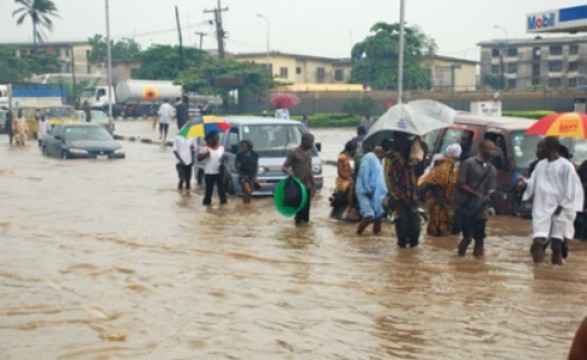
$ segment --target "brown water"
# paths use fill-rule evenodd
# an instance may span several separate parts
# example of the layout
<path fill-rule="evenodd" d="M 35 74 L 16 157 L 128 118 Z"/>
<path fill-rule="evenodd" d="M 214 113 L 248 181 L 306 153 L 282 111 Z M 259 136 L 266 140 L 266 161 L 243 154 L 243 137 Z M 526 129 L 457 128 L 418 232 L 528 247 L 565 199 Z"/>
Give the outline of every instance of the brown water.
<path fill-rule="evenodd" d="M 457 237 L 437 239 L 424 237 L 418 249 L 397 249 L 392 226 L 386 224 L 381 235 L 356 237 L 356 226 L 328 220 L 328 192 L 334 185 L 335 168 L 325 166 L 327 190 L 313 202 L 311 225 L 297 228 L 273 209 L 271 199 L 256 199 L 249 207 L 232 197 L 227 206 L 203 208 L 201 188 L 188 197 L 177 193 L 173 156 L 168 148 L 126 142 L 127 159 L 120 161 L 64 161 L 42 157 L 32 142 L 27 148 L 9 148 L 0 136 L 0 358 L 5 359 L 474 359 L 564 359 L 576 327 L 587 312 L 587 244 L 572 242 L 570 259 L 561 267 L 532 265 L 528 253 L 530 222 L 511 218 L 491 219 L 485 259 L 456 257 Z M 324 159 L 334 159 L 343 142 L 352 133 L 347 130 L 315 131 L 325 150 Z M 118 124 L 118 132 L 133 133 L 149 126 L 144 122 Z"/>

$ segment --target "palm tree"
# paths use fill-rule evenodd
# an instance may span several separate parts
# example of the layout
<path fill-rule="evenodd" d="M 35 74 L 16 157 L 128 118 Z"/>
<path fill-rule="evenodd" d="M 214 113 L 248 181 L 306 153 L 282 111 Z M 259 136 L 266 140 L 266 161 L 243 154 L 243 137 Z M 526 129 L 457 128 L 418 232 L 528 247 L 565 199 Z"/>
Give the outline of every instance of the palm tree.
<path fill-rule="evenodd" d="M 12 14 L 13 17 L 18 15 L 17 25 L 21 25 L 29 15 L 33 26 L 33 42 L 35 46 L 38 40 L 42 43 L 44 36 L 42 30 L 38 30 L 37 27 L 43 27 L 51 31 L 53 30 L 53 23 L 50 16 L 59 17 L 57 13 L 58 10 L 52 0 L 14 0 L 15 3 L 23 6 L 16 10 Z"/>

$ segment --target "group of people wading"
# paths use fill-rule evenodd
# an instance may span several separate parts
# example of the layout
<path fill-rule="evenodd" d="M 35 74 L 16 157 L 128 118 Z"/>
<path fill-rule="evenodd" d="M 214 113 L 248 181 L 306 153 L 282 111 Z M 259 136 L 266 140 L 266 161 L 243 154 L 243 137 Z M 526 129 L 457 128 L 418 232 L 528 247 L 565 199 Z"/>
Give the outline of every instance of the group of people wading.
<path fill-rule="evenodd" d="M 383 220 L 387 218 L 394 222 L 398 247 L 418 247 L 422 221 L 427 218 L 426 233 L 431 236 L 463 235 L 456 252 L 463 257 L 473 242 L 473 256 L 483 256 L 486 236 L 487 210 L 493 203 L 490 197 L 497 185 L 497 172 L 494 161 L 498 151 L 495 143 L 488 139 L 481 141 L 475 155 L 464 159 L 461 144 L 456 143 L 448 145 L 442 154 L 433 155 L 430 165 L 424 171 L 422 165 L 423 141 L 418 137 L 399 132 L 394 133 L 392 138 L 384 140 L 377 146 L 365 141 L 359 136 L 348 141 L 338 158 L 338 173 L 335 192 L 330 199 L 332 207 L 331 217 L 358 222 L 357 234 L 363 234 L 372 223 L 375 235 L 381 232 Z M 531 251 L 534 262 L 543 263 L 547 246 L 552 246 L 552 264 L 562 264 L 567 252 L 566 241 L 574 236 L 574 221 L 577 213 L 582 212 L 584 195 L 582 183 L 573 164 L 561 154 L 561 144 L 556 137 L 547 137 L 538 144 L 537 158 L 532 175 L 518 178 L 517 190 L 524 193 L 524 199 L 534 202 L 532 214 L 533 240 Z"/>

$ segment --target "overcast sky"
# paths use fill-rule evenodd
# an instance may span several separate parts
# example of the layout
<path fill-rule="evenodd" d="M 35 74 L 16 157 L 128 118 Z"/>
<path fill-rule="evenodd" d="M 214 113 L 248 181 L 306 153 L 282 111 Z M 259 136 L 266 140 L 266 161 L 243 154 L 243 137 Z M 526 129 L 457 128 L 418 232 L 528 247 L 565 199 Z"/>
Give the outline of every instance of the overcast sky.
<path fill-rule="evenodd" d="M 270 50 L 328 57 L 349 57 L 352 44 L 364 39 L 372 25 L 377 22 L 399 22 L 399 0 L 223 0 L 222 5 L 230 9 L 223 14 L 224 27 L 229 36 L 226 42 L 226 50 L 232 52 L 265 52 L 267 30 L 265 21 L 255 15 L 260 12 L 270 20 Z M 471 59 L 479 59 L 479 50 L 476 45 L 480 41 L 506 37 L 513 38 L 531 37 L 525 33 L 526 14 L 557 8 L 587 4 L 586 0 L 406 0 L 406 22 L 410 25 L 417 25 L 437 42 L 438 54 Z M 145 48 L 155 43 L 177 44 L 174 6 L 178 5 L 183 31 L 184 45 L 197 45 L 199 41 L 196 31 L 210 33 L 204 39 L 204 49 L 216 48 L 213 27 L 205 23 L 212 18 L 212 14 L 204 14 L 202 10 L 216 7 L 216 0 L 110 0 L 111 34 L 114 39 L 125 37 L 135 38 Z M 105 34 L 104 0 L 53 0 L 59 9 L 60 19 L 54 19 L 54 33 L 48 33 L 47 41 L 62 41 L 85 40 L 97 33 Z M 0 0 L 0 42 L 27 42 L 32 40 L 32 27 L 28 18 L 22 26 L 17 26 L 11 12 L 18 8 L 13 0 Z M 496 29 L 493 25 L 499 25 L 506 30 Z"/>

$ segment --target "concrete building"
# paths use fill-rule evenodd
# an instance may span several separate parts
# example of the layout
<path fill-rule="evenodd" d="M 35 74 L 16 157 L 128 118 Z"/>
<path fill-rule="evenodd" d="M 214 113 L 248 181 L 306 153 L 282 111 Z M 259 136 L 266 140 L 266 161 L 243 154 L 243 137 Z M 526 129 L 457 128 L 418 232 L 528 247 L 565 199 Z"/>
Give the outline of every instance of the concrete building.
<path fill-rule="evenodd" d="M 542 38 L 538 36 L 530 39 L 505 39 L 486 41 L 478 43 L 481 48 L 481 70 L 480 74 L 482 83 L 488 77 L 499 78 L 503 76 L 505 80 L 505 88 L 509 90 L 526 90 L 538 87 L 556 90 L 561 89 L 573 89 L 581 85 L 587 85 L 587 36 L 574 36 Z"/>
<path fill-rule="evenodd" d="M 476 61 L 438 55 L 425 57 L 426 64 L 430 67 L 432 74 L 432 91 L 475 91 L 477 88 L 477 68 L 479 63 Z"/>
<path fill-rule="evenodd" d="M 94 66 L 89 63 L 89 56 L 91 49 L 90 44 L 86 41 L 74 41 L 72 42 L 53 42 L 39 43 L 35 46 L 30 43 L 2 43 L 0 45 L 15 48 L 15 57 L 24 57 L 32 51 L 44 51 L 49 54 L 55 54 L 62 61 L 61 73 L 72 73 L 74 70 L 76 74 L 92 74 L 100 71 Z"/>
<path fill-rule="evenodd" d="M 263 66 L 269 64 L 269 68 L 275 79 L 280 82 L 295 84 L 343 84 L 349 82 L 352 66 L 351 59 L 341 59 L 275 52 L 271 52 L 268 57 L 264 51 L 259 53 L 246 53 L 233 55 L 237 60 L 250 61 Z"/>

